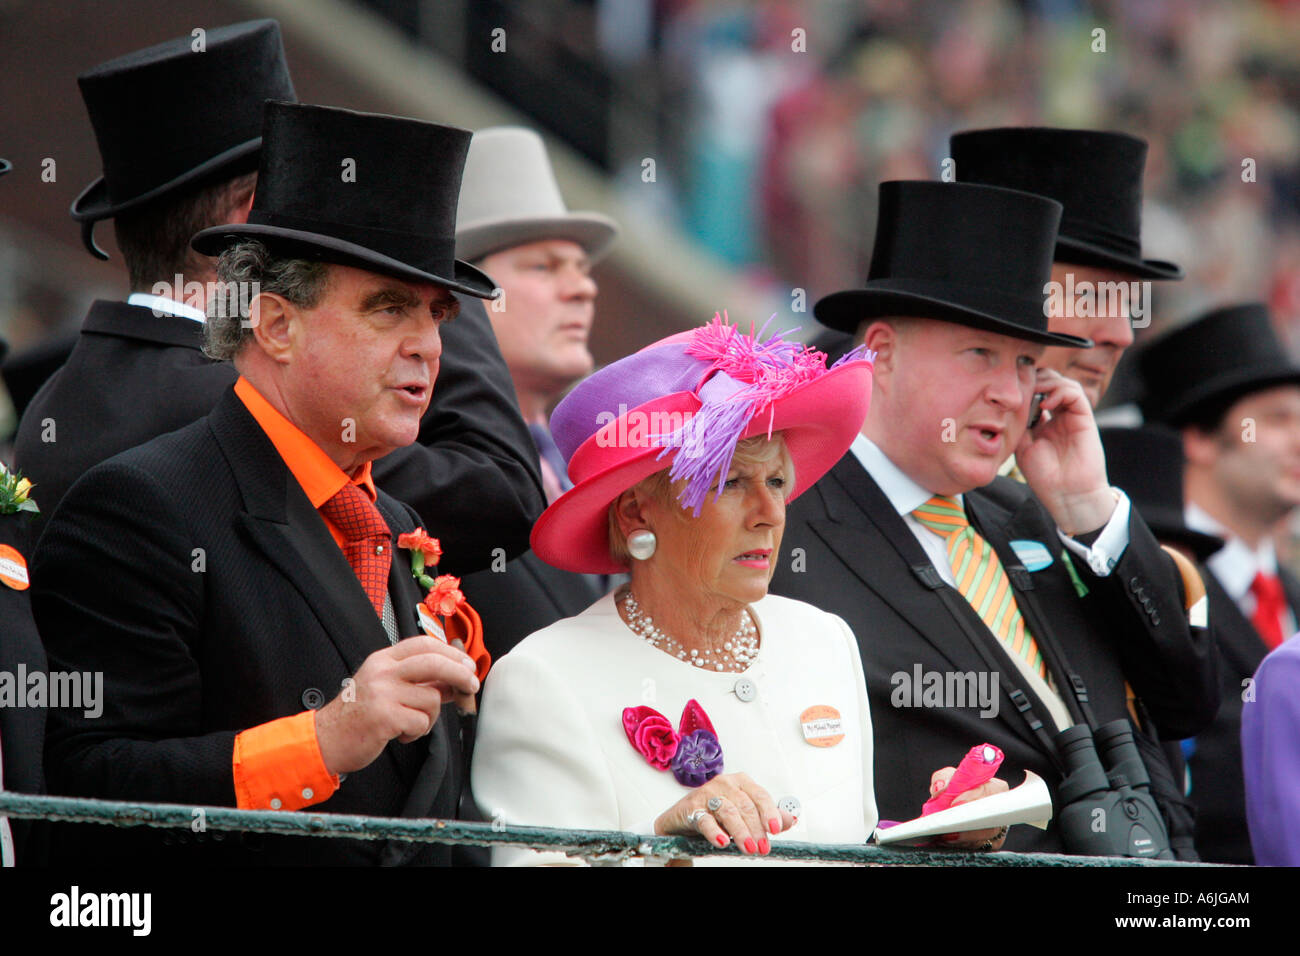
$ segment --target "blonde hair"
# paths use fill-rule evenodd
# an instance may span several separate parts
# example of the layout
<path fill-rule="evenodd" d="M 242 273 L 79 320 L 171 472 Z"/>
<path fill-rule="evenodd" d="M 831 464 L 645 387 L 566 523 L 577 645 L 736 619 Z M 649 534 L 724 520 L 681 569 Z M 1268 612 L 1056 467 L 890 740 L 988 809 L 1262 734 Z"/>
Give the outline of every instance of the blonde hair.
<path fill-rule="evenodd" d="M 781 432 L 775 432 L 770 442 L 765 435 L 757 435 L 738 441 L 732 460 L 732 467 L 750 467 L 766 463 L 779 455 L 783 458 L 787 495 L 795 486 L 794 463 Z M 672 482 L 667 467 L 643 479 L 628 490 L 639 490 L 666 507 L 676 504 L 685 481 Z M 618 521 L 616 509 L 618 498 L 609 505 L 607 513 L 609 550 L 614 561 L 626 567 L 630 566 L 632 559 Z M 678 507 L 684 519 L 693 517 L 692 512 Z"/>

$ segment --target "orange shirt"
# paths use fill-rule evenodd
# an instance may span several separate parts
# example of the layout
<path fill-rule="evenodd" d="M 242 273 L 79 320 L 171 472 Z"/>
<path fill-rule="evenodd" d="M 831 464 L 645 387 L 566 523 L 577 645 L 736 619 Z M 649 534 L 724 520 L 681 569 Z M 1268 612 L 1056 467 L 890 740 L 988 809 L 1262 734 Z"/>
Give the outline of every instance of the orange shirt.
<path fill-rule="evenodd" d="M 232 765 L 238 808 L 293 810 L 326 800 L 338 789 L 339 777 L 329 773 L 323 762 L 315 731 L 315 712 L 310 710 L 248 729 L 236 736 Z M 373 503 L 378 496 L 367 461 L 351 479 L 313 441 L 272 406 L 242 375 L 234 386 L 236 394 L 263 429 L 312 504 L 317 509 L 350 481 L 362 488 Z M 333 524 L 322 516 L 336 543 L 342 548 L 344 537 Z"/>

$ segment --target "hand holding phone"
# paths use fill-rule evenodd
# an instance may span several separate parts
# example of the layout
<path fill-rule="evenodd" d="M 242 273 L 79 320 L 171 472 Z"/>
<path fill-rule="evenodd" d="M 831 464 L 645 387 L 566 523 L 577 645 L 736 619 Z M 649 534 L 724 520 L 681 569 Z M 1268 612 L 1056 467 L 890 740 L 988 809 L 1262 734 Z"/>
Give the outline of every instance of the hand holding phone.
<path fill-rule="evenodd" d="M 1041 420 L 1042 416 L 1042 403 L 1046 393 L 1041 392 L 1037 392 L 1032 396 L 1028 426 L 1029 430 L 1035 428 Z"/>

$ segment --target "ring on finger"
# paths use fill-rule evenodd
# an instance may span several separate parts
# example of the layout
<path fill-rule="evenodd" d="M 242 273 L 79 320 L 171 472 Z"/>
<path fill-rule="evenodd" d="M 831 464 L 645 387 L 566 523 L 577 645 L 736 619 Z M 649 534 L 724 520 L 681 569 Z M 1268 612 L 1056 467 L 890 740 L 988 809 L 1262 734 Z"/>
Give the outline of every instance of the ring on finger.
<path fill-rule="evenodd" d="M 697 827 L 700 819 L 708 815 L 708 811 L 697 808 L 689 813 L 687 816 L 687 822 L 691 825 Z"/>
<path fill-rule="evenodd" d="M 724 802 L 722 798 L 717 796 L 712 796 L 707 802 L 708 811 L 715 813 L 721 809 Z"/>

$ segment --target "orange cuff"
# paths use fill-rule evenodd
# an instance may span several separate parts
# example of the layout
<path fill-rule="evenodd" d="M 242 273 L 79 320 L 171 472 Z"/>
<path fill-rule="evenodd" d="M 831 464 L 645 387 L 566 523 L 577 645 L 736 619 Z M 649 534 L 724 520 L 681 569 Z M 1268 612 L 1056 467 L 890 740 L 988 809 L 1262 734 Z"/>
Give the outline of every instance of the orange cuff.
<path fill-rule="evenodd" d="M 279 719 L 251 728 L 237 735 L 235 739 L 232 765 L 238 809 L 294 810 L 327 800 L 339 787 L 339 778 L 327 771 L 320 752 L 315 729 L 315 711 L 308 710 L 293 716 Z"/>
<path fill-rule="evenodd" d="M 460 606 L 455 613 L 444 620 L 447 643 L 459 638 L 464 644 L 464 652 L 474 660 L 479 681 L 484 680 L 491 665 L 491 657 L 484 644 L 481 618 L 466 600 Z"/>

